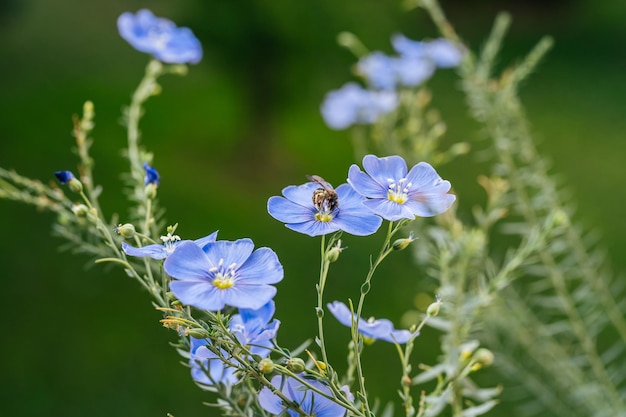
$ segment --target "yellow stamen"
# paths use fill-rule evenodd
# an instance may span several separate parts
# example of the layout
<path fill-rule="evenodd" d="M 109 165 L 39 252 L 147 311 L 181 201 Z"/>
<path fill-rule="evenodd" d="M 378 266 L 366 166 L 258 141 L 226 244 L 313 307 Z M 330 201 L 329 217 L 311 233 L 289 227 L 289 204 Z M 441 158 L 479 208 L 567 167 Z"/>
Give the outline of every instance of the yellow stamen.
<path fill-rule="evenodd" d="M 217 273 L 212 283 L 217 288 L 222 290 L 230 288 L 234 286 L 234 282 L 233 278 L 229 275 L 224 277 L 221 273 Z"/>

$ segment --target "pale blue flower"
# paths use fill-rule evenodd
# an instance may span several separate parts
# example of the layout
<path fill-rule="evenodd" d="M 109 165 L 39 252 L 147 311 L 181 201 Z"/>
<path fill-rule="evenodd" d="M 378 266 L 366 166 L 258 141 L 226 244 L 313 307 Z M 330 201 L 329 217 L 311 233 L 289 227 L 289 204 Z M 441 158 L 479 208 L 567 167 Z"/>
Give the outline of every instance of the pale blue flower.
<path fill-rule="evenodd" d="M 262 307 L 276 295 L 276 288 L 272 286 L 283 279 L 283 268 L 274 252 L 268 248 L 260 248 L 253 251 L 254 245 L 250 239 L 241 239 L 236 241 L 218 241 L 206 244 L 202 248 L 190 241 L 180 243 L 165 261 L 163 266 L 168 275 L 176 279 L 170 283 L 170 288 L 174 295 L 184 304 L 208 311 L 217 311 L 229 306 L 247 309 L 258 309 Z"/>
<path fill-rule="evenodd" d="M 179 64 L 190 63 L 194 64 L 200 61 L 202 57 L 202 48 L 200 43 L 189 28 L 176 26 L 172 21 L 164 18 L 155 17 L 152 12 L 146 9 L 142 9 L 135 14 L 127 12 L 120 15 L 117 22 L 120 35 L 138 51 L 150 54 L 160 61 L 166 63 Z"/>
<path fill-rule="evenodd" d="M 139 248 L 131 246 L 125 242 L 122 242 L 122 248 L 126 255 L 137 257 L 148 257 L 159 260 L 167 258 L 171 254 L 173 253 L 177 246 L 188 240 L 182 241 L 179 236 L 169 233 L 165 236 L 161 236 L 162 244 L 153 244 L 144 246 Z M 193 241 L 197 245 L 202 248 L 208 243 L 216 241 L 217 231 L 207 236 Z"/>
<path fill-rule="evenodd" d="M 393 343 L 405 344 L 412 336 L 412 333 L 407 330 L 396 330 L 392 322 L 386 319 L 373 319 L 365 320 L 362 318 L 358 318 L 358 332 L 369 338 L 377 340 L 382 340 Z M 341 324 L 352 328 L 353 321 L 357 324 L 357 318 L 344 303 L 337 301 L 327 304 L 329 310 Z"/>
<path fill-rule="evenodd" d="M 229 326 L 230 331 L 234 334 L 242 345 L 249 346 L 252 354 L 257 355 L 263 358 L 268 356 L 273 346 L 272 341 L 275 337 L 281 322 L 276 319 L 272 320 L 275 310 L 275 305 L 273 300 L 267 303 L 259 309 L 254 310 L 250 309 L 239 309 L 239 314 L 233 315 L 230 321 Z"/>
<path fill-rule="evenodd" d="M 158 172 L 155 168 L 151 166 L 146 162 L 143 166 L 144 170 L 145 170 L 144 185 L 154 184 L 154 185 L 158 186 L 160 181 L 160 177 Z"/>
<path fill-rule="evenodd" d="M 197 339 L 190 336 L 190 348 L 189 363 L 191 370 L 192 379 L 201 386 L 212 386 L 217 384 L 232 385 L 237 382 L 237 378 L 235 374 L 236 368 L 226 365 L 219 356 L 210 350 L 207 345 L 211 342 L 205 339 Z M 223 357 L 228 357 L 227 352 L 223 351 Z"/>
<path fill-rule="evenodd" d="M 437 67 L 444 68 L 449 68 L 458 66 L 462 60 L 465 52 L 462 47 L 445 38 L 441 38 L 428 41 L 416 41 L 408 38 L 401 34 L 397 34 L 392 37 L 392 44 L 395 50 L 403 57 L 409 59 L 419 59 L 432 61 Z"/>
<path fill-rule="evenodd" d="M 386 55 L 381 52 L 374 52 L 362 58 L 357 62 L 357 69 L 374 88 L 385 90 L 394 90 L 398 85 L 405 86 L 416 86 L 422 83 L 432 76 L 435 69 L 434 65 L 428 60 L 420 58 L 402 57 L 391 57 Z"/>
<path fill-rule="evenodd" d="M 451 187 L 450 182 L 442 179 L 431 165 L 425 162 L 421 162 L 414 166 L 407 172 L 406 162 L 399 156 L 391 156 L 380 158 L 373 155 L 366 155 L 363 160 L 364 173 L 357 165 L 352 165 L 349 170 L 348 181 L 357 192 L 369 199 L 362 203 L 376 214 L 389 221 L 396 221 L 402 219 L 413 219 L 417 216 L 424 217 L 431 217 L 445 212 L 456 199 L 455 195 L 447 193 Z"/>
<path fill-rule="evenodd" d="M 280 221 L 286 223 L 286 227 L 298 232 L 312 236 L 326 235 L 341 230 L 353 235 L 362 236 L 373 234 L 381 225 L 382 219 L 363 206 L 365 198 L 357 193 L 349 184 L 343 184 L 335 189 L 338 199 L 338 205 L 333 210 L 327 203 L 318 208 L 313 204 L 313 193 L 322 187 L 316 183 L 310 182 L 297 186 L 288 186 L 281 191 L 284 197 L 274 196 L 268 200 L 268 211 L 271 216 Z"/>
<path fill-rule="evenodd" d="M 343 417 L 346 412 L 345 408 L 331 400 L 309 389 L 297 380 L 291 377 L 276 375 L 271 380 L 271 384 L 278 389 L 290 400 L 296 403 L 308 416 L 323 417 Z M 282 415 L 286 412 L 290 417 L 298 417 L 299 413 L 286 407 L 280 397 L 272 392 L 269 388 L 265 387 L 259 392 L 258 399 L 259 403 L 264 410 L 274 415 Z M 307 379 L 307 382 L 316 388 L 330 396 L 333 395 L 329 387 L 319 381 L 312 379 Z M 351 398 L 351 394 L 347 392 L 346 397 Z M 347 386 L 341 389 L 347 391 Z"/>
<path fill-rule="evenodd" d="M 398 98 L 394 91 L 376 91 L 368 90 L 355 83 L 347 83 L 340 89 L 329 92 L 326 96 L 321 106 L 321 113 L 326 123 L 330 128 L 338 130 L 344 129 L 355 124 L 370 124 L 374 122 L 382 115 L 392 112 L 398 106 Z"/>
<path fill-rule="evenodd" d="M 364 76 L 373 87 L 381 89 L 394 89 L 396 85 L 396 72 L 394 68 L 395 64 L 395 59 L 379 51 L 375 51 L 366 56 L 363 57 L 358 61 L 357 66 L 358 73 Z"/>

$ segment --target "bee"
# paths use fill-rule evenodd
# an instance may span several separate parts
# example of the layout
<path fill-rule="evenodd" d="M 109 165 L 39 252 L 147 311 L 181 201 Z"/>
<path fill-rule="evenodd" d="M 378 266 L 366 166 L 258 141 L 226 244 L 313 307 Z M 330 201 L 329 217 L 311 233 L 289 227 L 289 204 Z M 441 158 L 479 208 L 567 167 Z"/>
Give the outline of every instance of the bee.
<path fill-rule="evenodd" d="M 307 179 L 311 182 L 318 184 L 322 187 L 315 190 L 312 196 L 312 201 L 315 208 L 319 211 L 326 211 L 331 212 L 338 208 L 339 205 L 338 196 L 335 190 L 321 177 L 317 175 L 306 175 Z"/>

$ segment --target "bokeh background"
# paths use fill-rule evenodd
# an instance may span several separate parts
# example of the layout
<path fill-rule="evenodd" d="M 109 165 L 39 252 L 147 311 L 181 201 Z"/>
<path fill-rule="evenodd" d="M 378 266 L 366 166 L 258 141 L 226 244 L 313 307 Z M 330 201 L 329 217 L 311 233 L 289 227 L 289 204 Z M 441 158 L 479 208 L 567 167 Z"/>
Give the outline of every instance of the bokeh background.
<path fill-rule="evenodd" d="M 313 334 L 318 240 L 292 233 L 265 213 L 266 200 L 287 185 L 302 183 L 306 173 L 316 173 L 336 184 L 343 182 L 353 158 L 348 132 L 330 131 L 317 111 L 325 93 L 352 79 L 349 69 L 355 58 L 336 44 L 336 34 L 346 29 L 358 35 L 369 48 L 390 51 L 389 36 L 399 31 L 414 39 L 438 35 L 422 11 L 403 12 L 399 1 L 365 0 L 270 1 L 238 0 L 121 1 L 117 0 L 1 0 L 0 15 L 0 166 L 49 182 L 55 170 L 74 169 L 77 161 L 72 153 L 71 115 L 80 112 L 85 99 L 94 100 L 96 112 L 95 146 L 96 181 L 104 186 L 103 206 L 107 213 L 126 213 L 120 178 L 127 166 L 120 154 L 126 136 L 119 117 L 149 58 L 133 49 L 118 36 L 115 21 L 120 13 L 146 7 L 194 30 L 204 46 L 205 58 L 184 77 L 162 78 L 163 94 L 149 101 L 142 124 L 143 144 L 153 151 L 162 179 L 159 196 L 171 223 L 178 222 L 181 236 L 194 239 L 218 229 L 223 240 L 250 236 L 258 246 L 272 246 L 284 263 L 286 278 L 279 286 L 277 316 L 282 320 L 281 343 L 293 347 Z M 0 414 L 15 416 L 163 416 L 167 411 L 178 417 L 217 414 L 201 404 L 209 397 L 195 387 L 171 345 L 175 334 L 162 328 L 146 294 L 119 269 L 94 266 L 59 249 L 60 241 L 50 235 L 51 214 L 0 200 L 0 221 L 4 243 L 0 252 L 0 279 L 3 331 L 0 346 Z M 514 62 L 545 33 L 555 37 L 556 46 L 525 86 L 522 96 L 541 150 L 552 158 L 554 172 L 565 180 L 579 205 L 579 221 L 603 234 L 615 270 L 626 270 L 626 223 L 624 216 L 626 169 L 626 2 L 579 0 L 443 0 L 443 6 L 470 47 L 479 48 L 498 10 L 509 10 L 515 19 L 500 63 Z M 433 294 L 434 284 L 413 267 L 407 250 L 383 267 L 375 278 L 366 313 L 399 321 L 403 311 L 412 307 L 416 293 Z M 468 119 L 454 72 L 441 70 L 429 83 L 449 129 L 446 142 L 473 141 L 479 136 L 475 125 Z M 331 272 L 327 299 L 355 297 L 367 267 L 367 253 L 378 251 L 381 235 L 348 241 L 349 249 Z M 384 400 L 393 399 L 401 370 L 390 346 L 379 342 L 365 353 L 371 391 Z M 462 213 L 483 198 L 474 178 L 488 169 L 469 155 L 438 170 L 455 185 Z M 329 320 L 333 361 L 341 367 L 349 334 Z M 437 332 L 425 331 L 416 346 L 415 361 L 432 361 L 436 354 Z M 506 401 L 489 415 L 508 415 Z M 487 372 L 483 378 L 497 384 L 497 375 Z"/>

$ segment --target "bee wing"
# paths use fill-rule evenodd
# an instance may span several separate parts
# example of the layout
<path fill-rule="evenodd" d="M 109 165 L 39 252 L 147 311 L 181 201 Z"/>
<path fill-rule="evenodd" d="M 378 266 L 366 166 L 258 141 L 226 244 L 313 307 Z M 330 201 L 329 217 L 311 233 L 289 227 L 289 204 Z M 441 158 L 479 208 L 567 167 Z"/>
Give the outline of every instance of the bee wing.
<path fill-rule="evenodd" d="M 333 191 L 333 187 L 321 177 L 317 175 L 306 175 L 306 178 L 311 182 L 316 183 L 322 186 L 322 187 L 328 191 Z"/>

